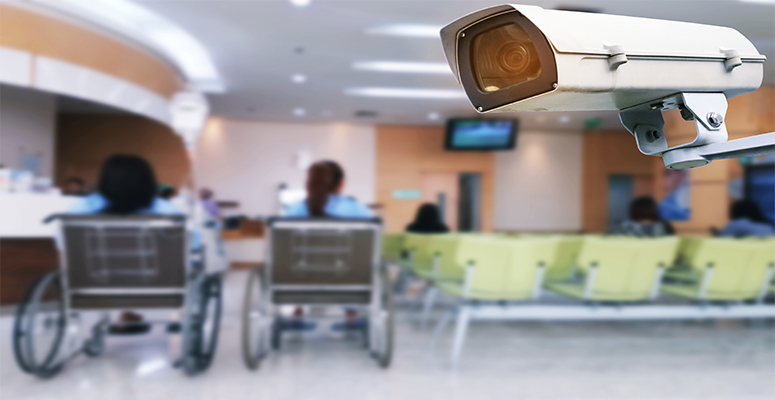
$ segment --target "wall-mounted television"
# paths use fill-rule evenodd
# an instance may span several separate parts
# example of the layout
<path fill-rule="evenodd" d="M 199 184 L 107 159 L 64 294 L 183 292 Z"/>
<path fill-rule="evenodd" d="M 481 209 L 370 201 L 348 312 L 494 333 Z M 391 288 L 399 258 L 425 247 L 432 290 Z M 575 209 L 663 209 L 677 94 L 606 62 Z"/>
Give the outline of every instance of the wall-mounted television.
<path fill-rule="evenodd" d="M 509 150 L 515 148 L 516 137 L 518 126 L 518 120 L 514 119 L 468 119 L 459 118 L 448 120 L 447 124 L 445 146 L 446 150 L 459 151 L 479 151 L 502 150 Z"/>

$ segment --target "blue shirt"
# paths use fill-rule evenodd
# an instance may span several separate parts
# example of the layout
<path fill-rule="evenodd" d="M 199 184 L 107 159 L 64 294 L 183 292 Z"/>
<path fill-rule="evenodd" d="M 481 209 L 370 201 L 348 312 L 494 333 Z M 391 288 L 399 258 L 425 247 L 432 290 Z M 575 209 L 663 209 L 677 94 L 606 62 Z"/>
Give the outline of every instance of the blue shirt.
<path fill-rule="evenodd" d="M 330 195 L 324 210 L 327 216 L 342 218 L 370 218 L 374 215 L 365 205 L 350 197 L 339 195 Z M 290 205 L 286 211 L 285 217 L 310 217 L 309 211 L 305 199 L 300 202 Z"/>
<path fill-rule="evenodd" d="M 83 198 L 71 206 L 67 213 L 74 214 L 92 214 L 102 212 L 108 204 L 106 199 L 100 193 L 94 193 Z M 155 198 L 151 206 L 150 207 L 139 211 L 138 213 L 143 214 L 175 215 L 182 214 L 172 203 L 164 199 L 159 198 Z"/>
<path fill-rule="evenodd" d="M 719 236 L 741 237 L 752 236 L 762 237 L 775 235 L 775 229 L 769 224 L 753 222 L 746 218 L 741 218 L 731 221 L 719 234 Z"/>
<path fill-rule="evenodd" d="M 102 212 L 108 204 L 106 199 L 100 193 L 94 193 L 79 200 L 71 206 L 67 213 L 72 214 L 94 214 Z M 139 214 L 178 215 L 183 215 L 183 213 L 169 201 L 161 198 L 155 198 L 151 206 L 145 209 L 138 211 Z M 192 249 L 198 249 L 202 243 L 201 234 L 195 230 L 190 233 L 190 242 L 189 244 Z"/>

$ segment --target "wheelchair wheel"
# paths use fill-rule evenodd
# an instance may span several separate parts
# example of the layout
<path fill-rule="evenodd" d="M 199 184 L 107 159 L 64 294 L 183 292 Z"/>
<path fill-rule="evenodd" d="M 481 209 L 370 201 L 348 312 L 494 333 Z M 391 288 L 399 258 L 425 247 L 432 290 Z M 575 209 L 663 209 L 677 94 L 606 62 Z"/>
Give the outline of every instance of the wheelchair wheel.
<path fill-rule="evenodd" d="M 207 369 L 211 365 L 217 346 L 222 307 L 222 281 L 219 275 L 214 274 L 206 277 L 200 287 L 200 300 L 196 314 L 191 316 L 192 320 L 190 324 L 189 341 L 187 345 L 188 351 L 183 361 L 184 372 L 188 375 L 194 375 Z"/>
<path fill-rule="evenodd" d="M 23 371 L 42 377 L 51 377 L 61 370 L 63 363 L 58 362 L 57 358 L 65 334 L 66 322 L 64 299 L 59 271 L 40 277 L 28 290 L 16 311 L 13 333 L 13 348 L 16 362 Z"/>
<path fill-rule="evenodd" d="M 250 271 L 245 292 L 242 314 L 242 347 L 243 359 L 247 367 L 252 370 L 257 369 L 260 365 L 261 360 L 265 357 L 268 351 L 268 346 L 267 327 L 271 322 L 271 318 L 267 312 L 268 306 L 265 295 L 260 269 L 255 268 Z"/>
<path fill-rule="evenodd" d="M 379 314 L 371 317 L 376 319 L 375 323 L 370 324 L 368 337 L 374 339 L 376 343 L 374 343 L 370 346 L 377 361 L 381 368 L 387 368 L 391 365 L 394 342 L 394 312 L 393 295 L 387 271 L 384 267 L 381 274 L 382 285 Z"/>

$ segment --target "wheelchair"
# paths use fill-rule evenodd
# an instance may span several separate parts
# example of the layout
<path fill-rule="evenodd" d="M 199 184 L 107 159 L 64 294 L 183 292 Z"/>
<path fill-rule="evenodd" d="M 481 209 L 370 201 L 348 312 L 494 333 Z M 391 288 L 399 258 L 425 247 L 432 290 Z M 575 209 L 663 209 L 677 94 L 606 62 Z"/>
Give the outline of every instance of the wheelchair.
<path fill-rule="evenodd" d="M 95 358 L 103 352 L 107 334 L 123 332 L 118 328 L 135 327 L 142 333 L 155 324 L 165 325 L 168 333 L 182 334 L 180 358 L 174 363 L 188 375 L 200 373 L 209 367 L 215 353 L 220 323 L 222 282 L 219 274 L 205 274 L 202 253 L 190 251 L 185 217 L 148 215 L 117 216 L 97 215 L 56 215 L 48 219 L 61 221 L 60 270 L 41 277 L 31 285 L 17 309 L 13 329 L 13 349 L 16 362 L 24 372 L 43 378 L 49 378 L 59 373 L 68 361 L 81 354 Z M 111 323 L 110 310 L 165 309 L 182 311 L 182 321 L 154 321 Z M 94 325 L 89 327 L 87 336 L 80 334 L 82 312 L 98 312 L 99 317 Z"/>
<path fill-rule="evenodd" d="M 292 319 L 280 314 L 280 306 L 339 306 L 356 310 L 368 317 L 361 328 L 371 355 L 381 367 L 386 368 L 390 365 L 393 350 L 394 308 L 386 267 L 382 265 L 380 253 L 382 222 L 378 219 L 321 219 L 275 218 L 268 221 L 267 259 L 265 267 L 250 271 L 244 298 L 242 332 L 243 359 L 249 369 L 257 369 L 271 348 L 276 350 L 280 349 L 282 333 L 293 328 Z"/>

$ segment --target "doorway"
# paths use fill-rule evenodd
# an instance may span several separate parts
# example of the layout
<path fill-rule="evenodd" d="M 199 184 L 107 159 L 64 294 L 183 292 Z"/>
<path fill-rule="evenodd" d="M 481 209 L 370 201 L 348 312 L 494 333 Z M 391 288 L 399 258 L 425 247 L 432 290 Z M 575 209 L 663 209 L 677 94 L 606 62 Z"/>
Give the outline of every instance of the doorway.
<path fill-rule="evenodd" d="M 421 188 L 422 192 L 422 201 L 435 204 L 439 209 L 443 221 L 451 231 L 472 232 L 481 230 L 481 173 L 435 172 L 427 172 L 422 174 Z"/>

